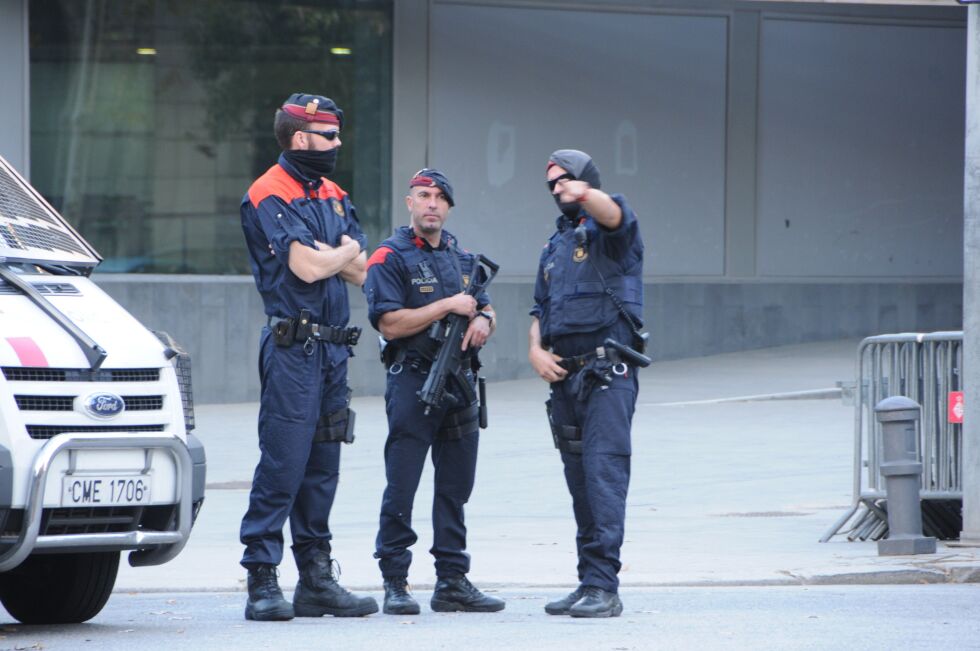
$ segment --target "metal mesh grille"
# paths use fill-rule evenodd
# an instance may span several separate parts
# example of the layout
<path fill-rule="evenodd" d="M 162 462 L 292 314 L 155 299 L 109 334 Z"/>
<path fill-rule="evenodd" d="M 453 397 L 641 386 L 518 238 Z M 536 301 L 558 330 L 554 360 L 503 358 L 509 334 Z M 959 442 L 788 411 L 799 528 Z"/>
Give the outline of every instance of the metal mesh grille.
<path fill-rule="evenodd" d="M 62 535 L 96 533 L 127 532 L 135 530 L 142 507 L 137 507 L 121 507 L 81 508 L 77 507 L 67 508 L 45 509 L 42 515 L 41 531 L 43 535 Z"/>
<path fill-rule="evenodd" d="M 32 262 L 39 261 L 49 261 L 67 264 L 80 263 L 88 266 L 97 264 L 99 260 L 87 245 L 55 211 L 34 192 L 23 178 L 5 161 L 0 160 L 0 256 L 12 260 Z"/>
<path fill-rule="evenodd" d="M 74 403 L 75 396 L 16 395 L 15 400 L 20 410 L 35 411 L 72 411 Z M 161 410 L 163 406 L 163 396 L 123 396 L 126 411 L 142 411 Z"/>
<path fill-rule="evenodd" d="M 87 369 L 64 369 L 29 367 L 3 367 L 2 370 L 7 380 L 12 381 L 47 382 L 150 382 L 159 381 L 160 375 L 160 368 L 115 369 L 101 369 L 94 371 Z"/>
<path fill-rule="evenodd" d="M 9 224 L 3 238 L 9 242 L 10 230 L 16 243 L 14 248 L 26 250 L 64 251 L 81 255 L 85 255 L 85 250 L 75 242 L 73 238 L 65 233 L 54 228 L 39 226 L 32 224 Z"/>
<path fill-rule="evenodd" d="M 49 396 L 27 395 L 16 395 L 15 399 L 19 409 L 30 411 L 72 411 L 74 398 L 73 396 Z"/>
<path fill-rule="evenodd" d="M 159 410 L 163 408 L 163 396 L 158 395 L 154 396 L 123 396 L 126 411 L 140 411 Z"/>
<path fill-rule="evenodd" d="M 49 214 L 37 201 L 24 190 L 16 180 L 6 173 L 0 173 L 0 214 L 10 219 L 32 220 L 38 222 L 44 222 L 57 225 L 56 219 Z"/>
<path fill-rule="evenodd" d="M 68 432 L 75 433 L 96 433 L 129 432 L 141 433 L 152 432 L 164 432 L 164 425 L 124 425 L 102 426 L 81 426 L 68 424 L 52 426 L 48 425 L 27 425 L 27 431 L 30 437 L 36 439 L 49 439 L 57 435 Z"/>

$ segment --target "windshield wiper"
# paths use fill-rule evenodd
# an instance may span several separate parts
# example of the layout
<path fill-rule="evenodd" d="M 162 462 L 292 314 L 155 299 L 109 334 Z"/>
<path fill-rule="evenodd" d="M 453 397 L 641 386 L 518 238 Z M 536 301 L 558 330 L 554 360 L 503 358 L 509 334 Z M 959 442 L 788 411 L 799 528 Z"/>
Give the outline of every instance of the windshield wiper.
<path fill-rule="evenodd" d="M 0 278 L 18 289 L 65 330 L 76 342 L 89 362 L 90 370 L 97 370 L 103 363 L 107 355 L 106 351 L 49 301 L 32 285 L 10 269 L 5 265 L 0 265 Z"/>

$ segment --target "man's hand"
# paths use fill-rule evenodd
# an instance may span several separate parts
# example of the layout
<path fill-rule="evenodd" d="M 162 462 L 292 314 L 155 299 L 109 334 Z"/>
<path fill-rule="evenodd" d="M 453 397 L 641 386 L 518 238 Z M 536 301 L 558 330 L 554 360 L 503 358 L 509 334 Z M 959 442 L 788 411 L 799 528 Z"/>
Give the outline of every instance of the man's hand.
<path fill-rule="evenodd" d="M 477 300 L 472 296 L 461 292 L 453 296 L 443 299 L 445 301 L 450 313 L 461 315 L 471 319 L 476 316 L 477 308 Z"/>
<path fill-rule="evenodd" d="M 562 202 L 568 203 L 579 202 L 583 201 L 591 188 L 587 182 L 579 180 L 566 180 L 559 185 L 561 191 L 559 197 Z"/>
<path fill-rule="evenodd" d="M 541 347 L 534 347 L 529 350 L 529 360 L 533 368 L 538 375 L 547 382 L 552 383 L 562 380 L 566 377 L 568 372 L 556 363 L 563 358 Z"/>
<path fill-rule="evenodd" d="M 475 347 L 481 347 L 485 344 L 491 333 L 491 324 L 489 320 L 481 317 L 471 319 L 469 325 L 462 342 L 461 348 L 464 352 L 471 344 Z"/>

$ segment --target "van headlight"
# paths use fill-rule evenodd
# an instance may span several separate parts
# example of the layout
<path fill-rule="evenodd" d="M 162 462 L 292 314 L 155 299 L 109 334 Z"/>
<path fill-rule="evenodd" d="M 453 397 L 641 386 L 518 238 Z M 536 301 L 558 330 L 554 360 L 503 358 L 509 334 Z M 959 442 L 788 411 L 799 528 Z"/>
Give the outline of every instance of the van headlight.
<path fill-rule="evenodd" d="M 152 331 L 165 347 L 164 353 L 174 366 L 178 382 L 183 410 L 186 432 L 192 431 L 195 427 L 194 404 L 192 390 L 191 367 L 191 357 L 168 333 L 161 331 Z"/>

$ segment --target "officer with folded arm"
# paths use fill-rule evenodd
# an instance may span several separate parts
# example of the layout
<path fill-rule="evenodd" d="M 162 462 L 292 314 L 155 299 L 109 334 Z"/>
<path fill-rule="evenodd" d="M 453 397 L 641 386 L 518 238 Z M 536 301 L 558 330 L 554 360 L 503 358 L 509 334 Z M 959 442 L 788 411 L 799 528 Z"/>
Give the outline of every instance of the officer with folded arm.
<path fill-rule="evenodd" d="M 438 579 L 430 604 L 434 611 L 494 612 L 506 607 L 502 600 L 482 593 L 465 578 L 470 568 L 463 509 L 473 489 L 479 437 L 479 404 L 464 397 L 474 394 L 477 351 L 494 331 L 496 318 L 486 292 L 477 292 L 475 297 L 464 291 L 478 279 L 472 277 L 474 255 L 463 251 L 443 226 L 454 203 L 452 187 L 445 175 L 434 169 L 421 169 L 411 180 L 406 202 L 412 225 L 400 228 L 373 253 L 367 264 L 366 293 L 369 319 L 387 341 L 382 355 L 388 375 L 385 398 L 389 429 L 384 455 L 387 484 L 383 496 L 375 553 L 384 581 L 385 594 L 383 612 L 390 614 L 418 614 L 421 608 L 408 591 L 407 579 L 412 556 L 410 548 L 418 538 L 412 527 L 413 502 L 429 449 L 432 453 L 435 487 L 432 514 L 434 533 L 433 555 Z M 454 369 L 446 388 L 446 399 L 433 406 L 419 400 L 441 345 L 460 346 L 464 352 L 460 369 Z M 441 332 L 443 320 L 450 315 L 460 315 L 469 321 L 461 341 L 439 341 L 432 335 Z"/>
<path fill-rule="evenodd" d="M 274 134 L 283 151 L 277 163 L 251 185 L 239 210 L 253 274 L 269 320 L 260 337 L 259 363 L 261 399 L 258 427 L 261 456 L 254 474 L 248 509 L 241 523 L 240 537 L 245 549 L 241 563 L 248 571 L 248 598 L 244 617 L 256 620 L 287 620 L 297 616 L 363 616 L 379 610 L 374 598 L 355 596 L 337 584 L 338 567 L 331 557 L 329 516 L 338 482 L 341 442 L 352 442 L 353 412 L 349 410 L 347 362 L 361 329 L 348 327 L 349 311 L 347 283 L 362 286 L 365 276 L 365 239 L 348 194 L 330 179 L 341 143 L 344 114 L 331 99 L 322 96 L 297 93 L 289 97 L 275 115 Z M 293 553 L 301 577 L 292 604 L 285 600 L 277 581 L 277 567 L 283 555 L 282 527 L 289 518 Z"/>
<path fill-rule="evenodd" d="M 568 596 L 546 605 L 548 614 L 578 617 L 608 617 L 621 615 L 622 604 L 617 592 L 621 548 L 624 537 L 625 504 L 630 473 L 631 425 L 638 389 L 637 368 L 650 363 L 642 353 L 646 336 L 641 333 L 643 247 L 636 216 L 622 195 L 608 195 L 600 189 L 599 171 L 588 154 L 577 150 L 559 150 L 550 155 L 546 168 L 547 185 L 562 214 L 541 256 L 535 286 L 529 342 L 529 360 L 535 371 L 552 386 L 548 408 L 553 437 L 560 452 L 577 527 L 578 587 Z"/>

